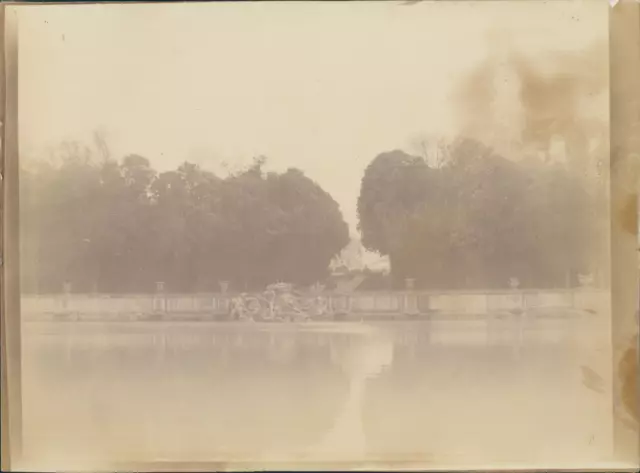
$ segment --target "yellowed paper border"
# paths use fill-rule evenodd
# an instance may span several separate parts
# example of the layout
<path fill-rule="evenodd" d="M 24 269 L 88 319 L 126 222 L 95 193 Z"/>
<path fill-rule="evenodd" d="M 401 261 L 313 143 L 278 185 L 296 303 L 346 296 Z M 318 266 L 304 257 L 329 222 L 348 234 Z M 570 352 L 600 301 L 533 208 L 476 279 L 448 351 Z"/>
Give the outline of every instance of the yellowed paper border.
<path fill-rule="evenodd" d="M 610 31 L 611 183 L 612 219 L 611 232 L 612 296 L 612 322 L 614 417 L 614 441 L 616 457 L 622 460 L 638 463 L 640 439 L 636 425 L 631 428 L 623 421 L 625 414 L 631 413 L 637 422 L 639 409 L 638 388 L 638 332 L 637 323 L 638 301 L 638 265 L 637 209 L 640 157 L 640 3 L 633 1 L 622 1 L 610 10 Z"/>
<path fill-rule="evenodd" d="M 637 427 L 627 421 L 629 414 L 637 420 L 640 409 L 638 395 L 638 334 L 637 321 L 639 280 L 638 275 L 637 201 L 640 163 L 639 157 L 640 147 L 640 4 L 634 0 L 622 1 L 610 10 L 611 166 L 611 256 L 613 373 L 613 405 L 615 458 L 628 472 L 637 468 L 640 456 L 640 437 Z M 17 29 L 16 18 L 11 9 L 0 5 L 0 23 L 3 28 L 3 56 L 0 62 L 2 85 L 0 90 L 2 131 L 2 159 L 0 166 L 2 192 L 1 207 L 1 243 L 3 263 L 1 268 L 2 404 L 2 471 L 10 471 L 20 456 L 21 420 L 21 373 L 18 240 L 18 176 Z M 251 469 L 256 465 L 244 465 L 240 462 L 232 464 L 176 464 L 114 465 L 116 470 L 133 469 L 139 471 L 215 471 Z M 387 461 L 374 466 L 366 465 L 367 469 L 428 469 L 430 465 L 410 465 L 403 462 Z M 329 461 L 322 465 L 289 465 L 298 469 L 361 469 L 363 465 L 336 465 Z M 261 465 L 262 469 L 283 467 L 283 465 Z M 614 469 L 593 468 L 608 472 Z"/>
<path fill-rule="evenodd" d="M 2 82 L 2 162 L 0 166 L 2 178 L 2 211 L 1 215 L 2 261 L 1 298 L 2 338 L 2 434 L 2 470 L 6 471 L 12 467 L 14 460 L 20 456 L 21 430 L 21 377 L 20 294 L 19 284 L 18 237 L 18 151 L 17 34 L 16 14 L 0 5 L 3 31 Z"/>

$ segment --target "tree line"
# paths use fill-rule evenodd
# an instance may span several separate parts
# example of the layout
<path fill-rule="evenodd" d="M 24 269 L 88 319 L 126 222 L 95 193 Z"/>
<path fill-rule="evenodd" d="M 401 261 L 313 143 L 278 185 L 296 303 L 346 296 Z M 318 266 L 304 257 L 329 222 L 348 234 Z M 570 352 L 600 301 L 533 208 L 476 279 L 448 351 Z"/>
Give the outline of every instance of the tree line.
<path fill-rule="evenodd" d="M 265 172 L 264 159 L 257 159 L 244 169 L 221 177 L 192 163 L 184 163 L 174 170 L 158 173 L 144 156 L 129 155 L 118 161 L 107 157 L 98 158 L 76 148 L 57 161 L 40 162 L 21 171 L 21 233 L 22 283 L 24 292 L 60 292 L 68 282 L 74 291 L 107 293 L 152 292 L 161 281 L 169 292 L 215 292 L 223 280 L 236 290 L 256 290 L 278 281 L 307 285 L 328 280 L 330 261 L 349 243 L 349 230 L 336 201 L 302 171 L 293 168 L 281 173 Z M 365 248 L 390 257 L 392 284 L 399 288 L 410 277 L 420 289 L 480 289 L 508 287 L 510 278 L 517 277 L 523 287 L 554 287 L 577 284 L 578 274 L 599 272 L 607 265 L 598 257 L 606 247 L 606 201 L 603 186 L 594 186 L 562 164 L 507 160 L 475 140 L 461 139 L 450 145 L 437 165 L 399 150 L 378 154 L 364 171 L 357 205 L 360 231 Z"/>
<path fill-rule="evenodd" d="M 423 157 L 413 156 L 399 150 L 379 154 L 365 169 L 358 201 L 359 228 L 366 248 L 390 256 L 393 284 L 400 287 L 407 278 L 415 279 L 416 286 L 431 289 L 481 289 L 509 287 L 512 278 L 516 278 L 520 287 L 540 288 L 577 286 L 580 275 L 605 276 L 608 221 L 606 190 L 602 179 L 594 179 L 576 172 L 564 163 L 543 162 L 538 159 L 511 161 L 497 154 L 490 148 L 473 139 L 458 139 L 444 148 L 438 166 L 429 166 Z"/>
<path fill-rule="evenodd" d="M 157 282 L 163 282 L 167 291 L 217 291 L 222 280 L 237 290 L 258 289 L 276 281 L 312 284 L 327 278 L 330 259 L 349 242 L 348 228 L 334 199 L 296 168 L 283 173 L 263 172 L 264 160 L 257 160 L 248 168 L 222 178 L 194 164 L 184 163 L 175 170 L 159 173 L 152 168 L 148 159 L 132 154 L 119 161 L 109 159 L 96 160 L 83 154 L 73 154 L 56 164 L 44 163 L 22 171 L 21 186 L 22 283 L 24 292 L 60 292 L 68 282 L 74 292 L 122 293 L 155 291 Z"/>

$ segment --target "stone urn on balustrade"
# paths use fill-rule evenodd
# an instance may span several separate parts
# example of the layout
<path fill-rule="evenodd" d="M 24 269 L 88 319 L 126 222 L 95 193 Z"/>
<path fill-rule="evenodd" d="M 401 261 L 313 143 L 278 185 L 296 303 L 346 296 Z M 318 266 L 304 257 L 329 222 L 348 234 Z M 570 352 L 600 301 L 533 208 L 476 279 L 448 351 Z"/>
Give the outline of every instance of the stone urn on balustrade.
<path fill-rule="evenodd" d="M 410 316 L 415 316 L 419 314 L 418 300 L 418 296 L 415 290 L 415 278 L 405 278 L 405 287 L 406 293 L 404 294 L 403 303 L 404 311 L 405 315 Z"/>
<path fill-rule="evenodd" d="M 594 286 L 594 278 L 593 274 L 588 273 L 586 274 L 579 274 L 578 277 L 578 282 L 581 289 L 586 289 L 593 288 Z"/>
<path fill-rule="evenodd" d="M 518 290 L 520 286 L 520 282 L 518 278 L 516 277 L 511 277 L 509 280 L 509 287 L 513 290 Z"/>

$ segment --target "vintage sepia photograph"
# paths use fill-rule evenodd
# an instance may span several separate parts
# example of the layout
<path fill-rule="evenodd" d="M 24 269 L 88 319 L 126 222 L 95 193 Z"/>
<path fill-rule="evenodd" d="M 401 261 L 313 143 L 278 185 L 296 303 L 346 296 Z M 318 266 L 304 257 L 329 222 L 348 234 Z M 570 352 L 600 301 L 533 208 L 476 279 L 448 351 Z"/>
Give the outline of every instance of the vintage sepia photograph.
<path fill-rule="evenodd" d="M 637 437 L 636 390 L 614 393 L 615 351 L 612 342 L 612 310 L 609 3 L 601 0 L 517 1 L 262 2 L 15 6 L 5 12 L 15 23 L 16 150 L 19 169 L 19 365 L 20 471 L 89 471 L 138 465 L 216 465 L 216 469 L 405 468 L 440 469 L 613 467 L 632 460 L 616 454 L 614 429 Z"/>

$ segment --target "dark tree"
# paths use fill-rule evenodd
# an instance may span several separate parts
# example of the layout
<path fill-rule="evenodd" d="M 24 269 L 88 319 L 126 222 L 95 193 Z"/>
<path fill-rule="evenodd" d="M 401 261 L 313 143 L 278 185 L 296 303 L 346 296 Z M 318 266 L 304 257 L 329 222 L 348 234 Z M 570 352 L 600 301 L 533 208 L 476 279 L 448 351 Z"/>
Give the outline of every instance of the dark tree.
<path fill-rule="evenodd" d="M 446 148 L 449 154 L 438 168 L 432 169 L 421 159 L 396 151 L 378 155 L 364 172 L 358 204 L 359 223 L 366 248 L 390 256 L 392 277 L 398 287 L 407 278 L 415 278 L 420 287 L 446 289 L 483 289 L 508 286 L 510 278 L 517 277 L 525 287 L 557 287 L 576 283 L 578 274 L 597 269 L 595 254 L 602 253 L 606 210 L 595 205 L 601 201 L 585 180 L 565 167 L 537 162 L 514 162 L 497 155 L 493 150 L 474 140 L 459 139 Z"/>
<path fill-rule="evenodd" d="M 262 172 L 264 160 L 260 159 L 243 172 L 222 179 L 194 164 L 185 163 L 174 170 L 157 174 L 145 157 L 128 155 L 119 163 L 108 158 L 94 159 L 80 147 L 67 146 L 60 162 L 36 166 L 22 173 L 22 254 L 25 291 L 58 292 L 70 281 L 75 291 L 97 291 L 111 293 L 154 290 L 154 282 L 164 281 L 168 290 L 189 292 L 218 290 L 218 281 L 227 280 L 237 289 L 258 288 L 278 280 L 299 284 L 309 284 L 326 278 L 330 261 L 349 241 L 348 229 L 337 203 L 315 183 L 300 171 L 292 169 L 282 174 Z"/>

